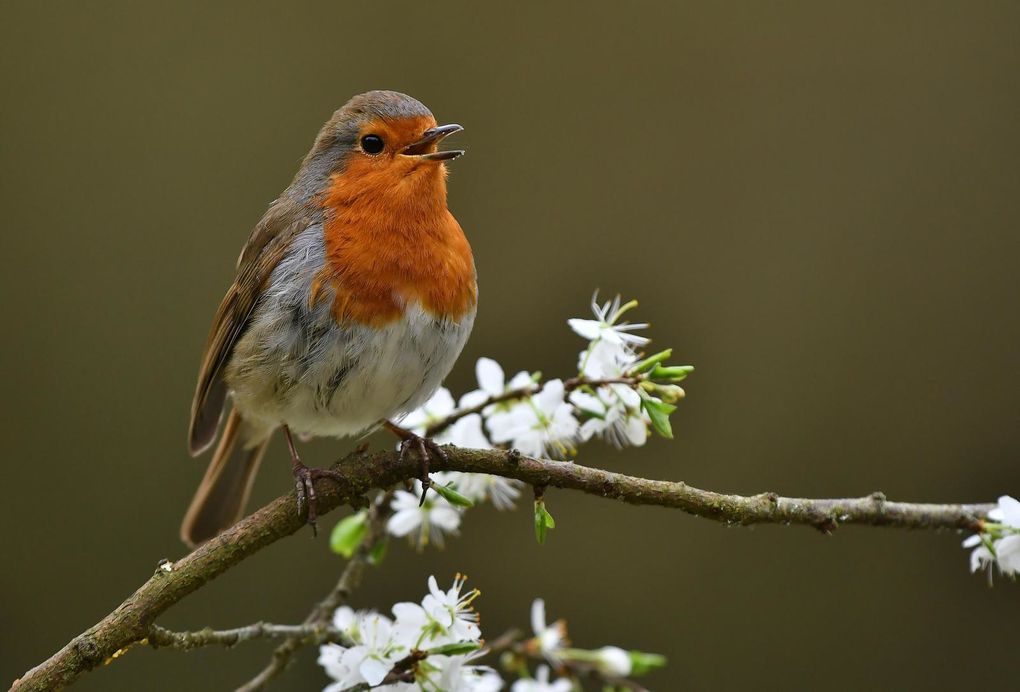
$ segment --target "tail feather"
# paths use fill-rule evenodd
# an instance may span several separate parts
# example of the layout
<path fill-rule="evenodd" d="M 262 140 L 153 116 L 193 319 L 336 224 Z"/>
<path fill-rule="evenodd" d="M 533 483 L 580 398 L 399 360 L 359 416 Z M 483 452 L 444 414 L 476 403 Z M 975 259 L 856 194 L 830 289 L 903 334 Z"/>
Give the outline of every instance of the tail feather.
<path fill-rule="evenodd" d="M 182 523 L 180 536 L 189 547 L 194 547 L 208 540 L 237 522 L 243 515 L 256 473 L 270 438 L 271 434 L 252 435 L 237 410 L 231 410 L 223 430 L 222 436 Z"/>

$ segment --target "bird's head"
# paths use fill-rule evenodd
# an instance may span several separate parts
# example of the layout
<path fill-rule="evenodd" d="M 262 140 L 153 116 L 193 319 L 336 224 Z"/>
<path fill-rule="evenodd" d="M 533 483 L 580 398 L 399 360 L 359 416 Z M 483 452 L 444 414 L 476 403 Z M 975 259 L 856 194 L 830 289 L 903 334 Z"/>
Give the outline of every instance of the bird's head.
<path fill-rule="evenodd" d="M 345 187 L 356 186 L 364 190 L 374 189 L 380 192 L 401 190 L 406 194 L 425 193 L 435 188 L 445 200 L 445 163 L 464 154 L 463 150 L 440 150 L 440 144 L 446 137 L 464 129 L 458 124 L 438 125 L 428 108 L 412 97 L 394 91 L 372 91 L 354 97 L 334 114 L 321 130 L 295 181 L 310 195 L 342 180 Z"/>

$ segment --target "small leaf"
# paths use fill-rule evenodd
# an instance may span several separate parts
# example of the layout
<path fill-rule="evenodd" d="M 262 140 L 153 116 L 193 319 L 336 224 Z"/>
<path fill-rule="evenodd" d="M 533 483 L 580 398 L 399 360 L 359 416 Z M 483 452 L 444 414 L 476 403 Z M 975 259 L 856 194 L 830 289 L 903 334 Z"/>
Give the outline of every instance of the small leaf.
<path fill-rule="evenodd" d="M 544 501 L 535 500 L 535 531 L 536 539 L 539 544 L 544 544 L 548 530 L 555 528 L 555 521 L 546 508 Z"/>
<path fill-rule="evenodd" d="M 669 414 L 676 410 L 676 406 L 662 402 L 651 397 L 646 396 L 642 398 L 642 406 L 648 414 L 651 421 L 652 426 L 659 435 L 672 440 L 673 436 L 669 419 Z"/>
<path fill-rule="evenodd" d="M 632 668 L 631 673 L 632 676 L 638 676 L 643 675 L 655 669 L 664 667 L 667 662 L 666 658 L 659 654 L 650 653 L 638 651 L 629 651 L 628 654 L 630 658 Z"/>
<path fill-rule="evenodd" d="M 364 510 L 340 520 L 334 527 L 330 537 L 330 547 L 332 551 L 346 558 L 350 558 L 361 544 L 368 529 L 367 522 L 367 514 Z"/>
<path fill-rule="evenodd" d="M 456 491 L 452 484 L 444 486 L 438 484 L 434 484 L 430 486 L 435 491 L 452 505 L 459 507 L 468 508 L 474 506 L 474 502 L 470 499 Z"/>
<path fill-rule="evenodd" d="M 470 641 L 464 641 L 444 645 L 427 650 L 427 655 L 446 655 L 451 656 L 464 654 L 479 650 L 481 647 L 481 643 Z"/>

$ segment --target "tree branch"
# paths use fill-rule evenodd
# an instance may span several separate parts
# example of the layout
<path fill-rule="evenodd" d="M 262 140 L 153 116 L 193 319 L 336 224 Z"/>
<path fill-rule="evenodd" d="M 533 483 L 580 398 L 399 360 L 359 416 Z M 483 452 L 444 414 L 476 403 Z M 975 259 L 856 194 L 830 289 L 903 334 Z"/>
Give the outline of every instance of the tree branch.
<path fill-rule="evenodd" d="M 218 646 L 231 647 L 242 642 L 260 639 L 295 639 L 304 644 L 336 643 L 345 646 L 353 645 L 348 636 L 333 627 L 319 624 L 311 625 L 282 625 L 259 622 L 251 625 L 227 630 L 213 630 L 209 628 L 192 632 L 175 632 L 156 625 L 152 625 L 145 641 L 155 648 L 172 648 L 185 651 L 208 646 Z"/>
<path fill-rule="evenodd" d="M 514 451 L 447 448 L 448 460 L 433 462 L 433 469 L 497 474 L 535 485 L 571 489 L 635 504 L 673 507 L 693 515 L 737 525 L 768 523 L 809 525 L 829 533 L 842 523 L 907 528 L 980 530 L 982 518 L 994 504 L 919 504 L 887 501 L 880 493 L 856 499 L 806 499 L 781 497 L 769 492 L 747 497 L 698 489 L 679 482 L 655 481 L 589 468 L 572 463 L 546 461 L 522 456 Z M 155 574 L 111 613 L 14 683 L 13 690 L 49 690 L 65 686 L 149 635 L 154 620 L 174 604 L 251 555 L 304 527 L 292 492 L 277 499 L 176 562 L 157 567 Z M 365 504 L 364 494 L 418 476 L 417 459 L 400 460 L 394 451 L 370 454 L 354 453 L 334 466 L 347 479 L 343 484 L 327 480 L 318 484 L 318 504 L 321 515 L 345 503 Z"/>

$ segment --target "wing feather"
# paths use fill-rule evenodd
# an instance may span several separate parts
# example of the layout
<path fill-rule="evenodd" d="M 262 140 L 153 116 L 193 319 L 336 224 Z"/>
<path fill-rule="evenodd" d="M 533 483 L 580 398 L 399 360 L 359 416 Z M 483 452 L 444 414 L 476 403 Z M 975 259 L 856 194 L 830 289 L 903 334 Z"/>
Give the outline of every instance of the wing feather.
<path fill-rule="evenodd" d="M 189 432 L 189 450 L 194 455 L 200 454 L 215 441 L 228 388 L 222 378 L 223 368 L 231 356 L 235 343 L 244 331 L 273 270 L 285 255 L 293 238 L 311 223 L 304 206 L 281 197 L 273 204 L 253 231 L 238 261 L 237 276 L 219 305 L 204 350 L 192 405 Z"/>

